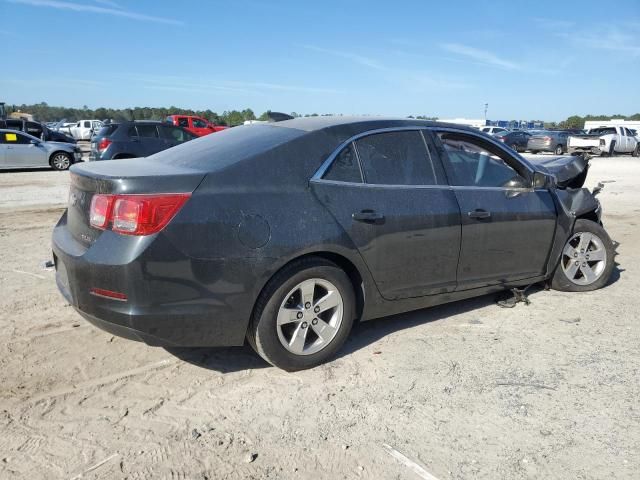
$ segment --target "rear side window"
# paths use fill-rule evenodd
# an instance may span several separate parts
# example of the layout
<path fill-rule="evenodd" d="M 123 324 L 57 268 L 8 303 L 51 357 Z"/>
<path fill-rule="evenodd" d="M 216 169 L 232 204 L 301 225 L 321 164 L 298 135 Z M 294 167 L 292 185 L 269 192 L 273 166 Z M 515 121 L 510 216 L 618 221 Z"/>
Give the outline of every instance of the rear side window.
<path fill-rule="evenodd" d="M 178 120 L 178 126 L 185 128 L 188 128 L 189 126 L 188 118 L 183 117 L 179 117 Z"/>
<path fill-rule="evenodd" d="M 171 126 L 163 126 L 161 127 L 164 138 L 180 143 L 188 141 L 195 138 L 192 134 L 180 128 Z"/>
<path fill-rule="evenodd" d="M 361 173 L 352 143 L 351 143 L 338 154 L 325 174 L 323 178 L 327 180 L 357 183 L 362 183 Z"/>
<path fill-rule="evenodd" d="M 84 121 L 84 128 L 90 128 L 91 126 L 91 122 L 87 121 Z"/>
<path fill-rule="evenodd" d="M 142 124 L 144 125 L 137 125 L 138 136 L 146 138 L 157 138 L 159 137 L 156 125 L 146 125 Z"/>
<path fill-rule="evenodd" d="M 105 126 L 104 126 L 98 131 L 97 136 L 106 137 L 110 136 L 117 129 L 118 125 L 116 124 L 110 124 Z"/>
<path fill-rule="evenodd" d="M 358 154 L 362 167 L 366 183 L 373 184 L 400 185 L 437 185 L 437 177 L 423 138 L 419 131 L 400 131 L 384 133 L 373 134 L 355 141 Z"/>

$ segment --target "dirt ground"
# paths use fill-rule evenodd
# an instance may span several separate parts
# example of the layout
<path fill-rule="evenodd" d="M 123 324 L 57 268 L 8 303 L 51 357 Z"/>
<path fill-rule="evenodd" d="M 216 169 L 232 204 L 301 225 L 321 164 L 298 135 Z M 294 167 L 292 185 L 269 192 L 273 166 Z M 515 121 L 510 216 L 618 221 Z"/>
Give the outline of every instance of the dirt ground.
<path fill-rule="evenodd" d="M 609 286 L 597 292 L 577 294 L 538 290 L 531 294 L 531 305 L 502 310 L 490 296 L 357 325 L 338 359 L 312 370 L 290 374 L 268 366 L 247 347 L 167 351 L 114 337 L 87 324 L 66 304 L 54 285 L 54 272 L 42 269 L 41 262 L 50 258 L 50 233 L 66 203 L 68 174 L 48 171 L 0 172 L 0 478 L 178 479 L 251 478 L 497 479 L 546 478 L 587 479 L 638 478 L 640 470 L 640 251 L 633 248 L 640 243 L 640 160 L 629 157 L 594 159 L 587 186 L 602 180 L 610 180 L 601 196 L 605 225 L 618 245 L 618 267 Z"/>

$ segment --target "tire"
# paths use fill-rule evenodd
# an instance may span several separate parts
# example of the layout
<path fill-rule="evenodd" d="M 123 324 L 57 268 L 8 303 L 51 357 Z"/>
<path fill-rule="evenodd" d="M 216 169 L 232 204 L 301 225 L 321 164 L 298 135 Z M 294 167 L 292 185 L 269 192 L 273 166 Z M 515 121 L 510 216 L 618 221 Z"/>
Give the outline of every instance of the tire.
<path fill-rule="evenodd" d="M 638 143 L 632 153 L 632 156 L 635 157 L 640 157 L 640 142 L 639 145 Z"/>
<path fill-rule="evenodd" d="M 578 219 L 575 224 L 573 235 L 566 242 L 558 265 L 552 278 L 551 287 L 556 290 L 571 292 L 580 292 L 596 290 L 605 286 L 610 279 L 614 266 L 614 259 L 615 253 L 612 241 L 602 226 L 590 220 Z M 588 279 L 588 272 L 594 275 L 593 279 Z"/>
<path fill-rule="evenodd" d="M 538 154 L 538 151 L 536 150 L 531 150 L 531 154 Z"/>
<path fill-rule="evenodd" d="M 295 371 L 314 367 L 325 362 L 334 356 L 344 343 L 350 332 L 355 318 L 355 295 L 353 286 L 347 274 L 335 264 L 324 259 L 311 257 L 291 264 L 276 274 L 269 282 L 257 300 L 247 334 L 247 339 L 256 352 L 267 362 L 286 371 Z M 337 306 L 318 311 L 321 305 L 330 305 L 319 301 L 319 299 L 333 299 Z M 325 332 L 326 338 L 322 338 L 317 332 Z M 278 317 L 285 322 L 279 325 Z"/>
<path fill-rule="evenodd" d="M 67 152 L 63 152 L 59 151 L 60 152 L 55 152 L 51 155 L 50 159 L 50 163 L 51 167 L 55 170 L 60 171 L 68 170 L 73 163 L 72 157 Z"/>
<path fill-rule="evenodd" d="M 515 144 L 513 144 L 509 147 L 516 152 L 519 152 L 518 145 L 514 143 Z"/>
<path fill-rule="evenodd" d="M 611 143 L 610 148 L 608 154 L 609 158 L 610 157 L 615 155 L 615 145 L 616 143 L 614 139 Z"/>
<path fill-rule="evenodd" d="M 562 155 L 564 152 L 564 147 L 560 144 L 558 144 L 555 149 L 555 152 L 553 152 L 557 155 Z"/>

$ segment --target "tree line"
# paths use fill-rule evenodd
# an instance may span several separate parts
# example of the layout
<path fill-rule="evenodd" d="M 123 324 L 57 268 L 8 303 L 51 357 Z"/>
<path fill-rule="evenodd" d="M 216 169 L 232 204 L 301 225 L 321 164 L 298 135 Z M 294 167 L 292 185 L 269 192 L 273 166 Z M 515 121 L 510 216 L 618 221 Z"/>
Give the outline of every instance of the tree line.
<path fill-rule="evenodd" d="M 92 109 L 85 105 L 81 108 L 51 106 L 44 102 L 30 105 L 25 104 L 9 106 L 8 111 L 18 111 L 31 114 L 38 120 L 44 122 L 58 121 L 65 119 L 69 122 L 73 122 L 83 119 L 109 119 L 115 121 L 138 120 L 163 120 L 169 115 L 173 114 L 194 115 L 202 117 L 216 124 L 231 126 L 239 125 L 248 120 L 267 120 L 268 110 L 257 117 L 252 109 L 224 111 L 220 114 L 209 109 L 205 110 L 195 110 L 176 107 L 138 107 L 119 109 L 107 108 L 103 107 Z M 630 116 L 622 115 L 590 115 L 583 116 L 573 115 L 560 122 L 545 122 L 545 127 L 552 128 L 583 128 L 585 120 L 607 120 L 611 118 L 617 118 L 640 121 L 640 112 Z M 411 115 L 407 118 L 413 118 L 431 120 L 438 120 L 438 117 L 419 115 L 415 116 Z M 291 111 L 290 115 L 297 117 L 319 116 L 317 113 L 307 114 L 301 114 Z"/>

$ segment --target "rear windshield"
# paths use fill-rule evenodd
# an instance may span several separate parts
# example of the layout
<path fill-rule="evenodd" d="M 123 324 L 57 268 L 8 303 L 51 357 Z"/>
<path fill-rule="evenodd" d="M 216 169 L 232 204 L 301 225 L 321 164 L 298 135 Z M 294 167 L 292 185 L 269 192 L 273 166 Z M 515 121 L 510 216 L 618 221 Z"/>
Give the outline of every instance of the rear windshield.
<path fill-rule="evenodd" d="M 588 132 L 591 134 L 602 135 L 612 134 L 616 134 L 616 129 L 613 127 L 608 127 L 604 128 L 598 128 L 592 129 Z"/>
<path fill-rule="evenodd" d="M 119 124 L 111 124 L 104 126 L 100 129 L 96 135 L 96 136 L 105 137 L 110 136 L 117 129 L 118 125 Z"/>
<path fill-rule="evenodd" d="M 230 128 L 214 134 L 205 136 L 161 152 L 152 156 L 157 161 L 191 168 L 212 170 L 226 167 L 240 161 L 268 151 L 303 135 L 308 132 L 296 129 L 265 124 L 259 125 L 255 124 Z"/>

